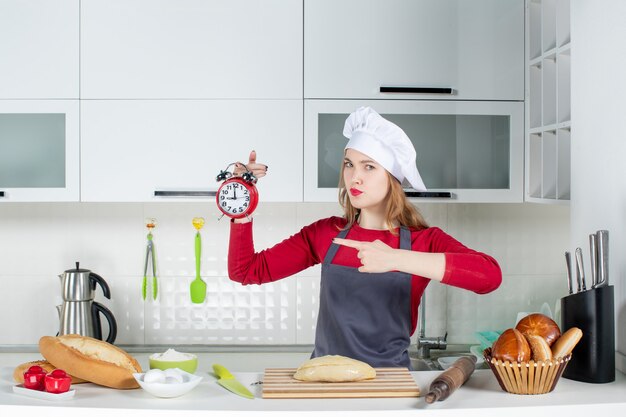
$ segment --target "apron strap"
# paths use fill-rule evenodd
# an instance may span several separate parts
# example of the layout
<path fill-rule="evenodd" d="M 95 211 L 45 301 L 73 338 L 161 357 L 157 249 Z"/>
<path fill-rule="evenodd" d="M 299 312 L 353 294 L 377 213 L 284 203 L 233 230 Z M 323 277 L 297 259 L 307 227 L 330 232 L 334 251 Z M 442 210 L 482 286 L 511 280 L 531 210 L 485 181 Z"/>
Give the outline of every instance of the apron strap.
<path fill-rule="evenodd" d="M 412 250 L 411 239 L 411 234 L 410 230 L 406 227 L 405 226 L 401 226 L 400 231 L 400 249 L 408 250 Z"/>
<path fill-rule="evenodd" d="M 327 265 L 331 263 L 334 257 L 338 250 L 340 245 L 333 243 L 331 243 L 331 245 L 325 256 L 323 263 Z M 346 237 L 349 230 L 348 228 L 341 230 L 339 234 L 335 237 L 340 238 L 344 238 Z"/>

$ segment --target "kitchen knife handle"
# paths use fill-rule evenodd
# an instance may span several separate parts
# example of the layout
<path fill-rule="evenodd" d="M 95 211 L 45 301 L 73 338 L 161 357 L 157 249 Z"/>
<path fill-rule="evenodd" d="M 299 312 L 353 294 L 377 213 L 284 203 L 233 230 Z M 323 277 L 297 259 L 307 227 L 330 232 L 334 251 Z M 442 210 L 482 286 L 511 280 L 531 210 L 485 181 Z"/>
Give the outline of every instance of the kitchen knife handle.
<path fill-rule="evenodd" d="M 579 246 L 575 251 L 576 265 L 576 271 L 577 283 L 578 287 L 577 292 L 580 292 L 586 290 L 585 285 L 584 272 L 584 268 L 582 254 L 582 250 Z"/>
<path fill-rule="evenodd" d="M 597 267 L 598 273 L 596 286 L 604 286 L 608 285 L 609 271 L 609 249 L 608 247 L 609 243 L 609 239 L 608 230 L 600 230 L 596 232 L 597 239 L 598 255 L 598 263 Z"/>
<path fill-rule="evenodd" d="M 573 294 L 572 274 L 571 267 L 571 255 L 569 251 L 566 251 L 565 254 L 566 264 L 567 276 L 567 280 L 568 290 L 569 294 Z"/>
<path fill-rule="evenodd" d="M 213 367 L 214 372 L 219 379 L 234 379 L 234 377 L 226 368 L 221 365 L 217 364 L 214 364 Z"/>
<path fill-rule="evenodd" d="M 592 289 L 596 285 L 597 281 L 597 255 L 598 257 L 597 248 L 597 238 L 596 234 L 589 234 L 590 254 L 590 263 L 591 279 L 591 283 Z"/>

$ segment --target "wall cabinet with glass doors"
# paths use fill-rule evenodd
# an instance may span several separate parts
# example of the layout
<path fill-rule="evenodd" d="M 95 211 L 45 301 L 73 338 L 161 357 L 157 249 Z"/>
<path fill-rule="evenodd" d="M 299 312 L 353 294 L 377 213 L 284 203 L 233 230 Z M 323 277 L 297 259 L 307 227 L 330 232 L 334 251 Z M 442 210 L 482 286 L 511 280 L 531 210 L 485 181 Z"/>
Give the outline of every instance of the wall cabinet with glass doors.
<path fill-rule="evenodd" d="M 79 201 L 79 107 L 78 100 L 0 100 L 0 202 L 57 201 Z"/>
<path fill-rule="evenodd" d="M 429 193 L 420 194 L 419 201 L 485 202 L 523 202 L 523 102 L 395 101 L 305 100 L 304 141 L 304 201 L 337 201 L 337 191 L 340 169 L 343 159 L 343 150 L 347 142 L 342 133 L 346 117 L 360 105 L 369 105 L 386 118 L 400 126 L 412 140 L 417 152 L 417 165 Z M 410 196 L 416 190 L 406 189 Z"/>

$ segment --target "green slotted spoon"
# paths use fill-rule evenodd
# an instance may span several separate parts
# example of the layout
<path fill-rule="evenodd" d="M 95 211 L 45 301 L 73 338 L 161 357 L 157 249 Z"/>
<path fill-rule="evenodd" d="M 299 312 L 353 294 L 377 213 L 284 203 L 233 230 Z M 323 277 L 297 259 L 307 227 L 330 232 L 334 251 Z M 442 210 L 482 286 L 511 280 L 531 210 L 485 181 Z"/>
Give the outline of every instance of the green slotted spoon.
<path fill-rule="evenodd" d="M 196 274 L 196 278 L 191 282 L 190 289 L 190 294 L 192 303 L 202 303 L 205 301 L 207 284 L 201 279 L 200 273 L 201 257 L 201 239 L 200 230 L 205 223 L 204 218 L 197 217 L 192 220 L 193 227 L 197 230 L 195 237 L 195 254 Z"/>

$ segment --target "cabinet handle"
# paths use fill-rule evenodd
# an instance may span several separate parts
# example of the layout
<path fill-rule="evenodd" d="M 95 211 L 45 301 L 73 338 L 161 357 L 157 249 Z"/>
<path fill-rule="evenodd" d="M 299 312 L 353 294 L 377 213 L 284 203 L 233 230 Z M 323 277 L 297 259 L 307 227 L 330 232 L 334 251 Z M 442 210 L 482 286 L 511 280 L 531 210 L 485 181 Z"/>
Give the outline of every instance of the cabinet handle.
<path fill-rule="evenodd" d="M 406 198 L 407 197 L 428 198 L 450 198 L 452 197 L 450 192 L 429 192 L 405 191 Z"/>
<path fill-rule="evenodd" d="M 212 197 L 216 196 L 216 191 L 169 191 L 157 190 L 153 192 L 155 197 Z"/>
<path fill-rule="evenodd" d="M 380 86 L 380 93 L 401 93 L 424 94 L 447 94 L 449 95 L 454 94 L 454 89 L 447 87 L 400 87 Z"/>
<path fill-rule="evenodd" d="M 0 191 L 0 197 L 5 197 L 5 192 L 4 191 Z"/>

